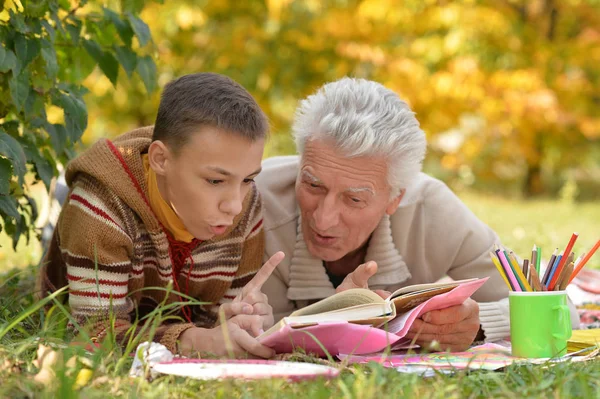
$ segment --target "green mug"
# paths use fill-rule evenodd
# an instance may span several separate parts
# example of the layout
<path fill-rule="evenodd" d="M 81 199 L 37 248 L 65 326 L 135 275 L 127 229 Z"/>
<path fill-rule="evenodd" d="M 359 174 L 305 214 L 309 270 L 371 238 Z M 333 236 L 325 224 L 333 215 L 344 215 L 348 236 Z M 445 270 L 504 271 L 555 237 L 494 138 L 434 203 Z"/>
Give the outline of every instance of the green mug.
<path fill-rule="evenodd" d="M 571 337 L 572 329 L 566 291 L 518 292 L 510 292 L 509 293 L 510 317 L 510 325 L 512 352 L 512 356 L 527 358 L 551 358 L 565 355 L 567 350 L 567 340 Z"/>

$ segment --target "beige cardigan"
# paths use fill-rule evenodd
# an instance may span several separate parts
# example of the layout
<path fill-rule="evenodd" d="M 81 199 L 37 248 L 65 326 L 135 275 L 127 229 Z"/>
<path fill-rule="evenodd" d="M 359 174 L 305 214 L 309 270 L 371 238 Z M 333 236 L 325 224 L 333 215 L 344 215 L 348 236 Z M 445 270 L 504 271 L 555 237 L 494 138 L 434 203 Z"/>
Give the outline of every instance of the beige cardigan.
<path fill-rule="evenodd" d="M 407 190 L 396 212 L 390 217 L 384 217 L 376 228 L 370 240 L 365 260 L 375 260 L 378 265 L 378 271 L 369 281 L 370 288 L 392 291 L 401 287 L 414 284 L 434 282 L 446 276 L 456 280 L 477 277 L 489 277 L 488 281 L 472 297 L 479 303 L 481 325 L 489 342 L 510 336 L 508 301 L 508 290 L 490 259 L 489 252 L 495 244 L 500 244 L 498 236 L 472 213 L 444 183 L 425 174 L 421 174 Z M 266 241 L 265 260 L 279 250 L 285 251 L 286 257 L 262 288 L 273 308 L 276 321 L 316 299 L 324 298 L 336 293 L 320 260 L 311 256 L 303 240 L 300 228 L 301 221 L 295 195 L 295 185 L 299 161 L 299 156 L 273 157 L 264 161 L 262 171 L 256 180 L 263 200 Z M 576 313 L 572 324 L 578 325 Z"/>

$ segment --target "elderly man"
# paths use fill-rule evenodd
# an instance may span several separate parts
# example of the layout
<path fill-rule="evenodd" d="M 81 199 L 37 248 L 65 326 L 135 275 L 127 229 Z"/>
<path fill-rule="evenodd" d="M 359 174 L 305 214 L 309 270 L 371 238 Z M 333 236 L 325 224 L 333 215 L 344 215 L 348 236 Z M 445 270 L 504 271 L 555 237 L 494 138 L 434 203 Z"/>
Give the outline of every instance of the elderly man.
<path fill-rule="evenodd" d="M 496 340 L 509 337 L 508 290 L 492 263 L 488 253 L 500 242 L 497 235 L 481 221 L 440 181 L 421 173 L 427 141 L 412 111 L 395 93 L 378 83 L 361 79 L 345 78 L 325 86 L 300 103 L 293 126 L 293 131 L 300 156 L 276 157 L 263 161 L 263 170 L 256 180 L 265 204 L 266 259 L 281 250 L 287 254 L 262 289 L 272 306 L 276 321 L 297 309 L 344 289 L 367 286 L 385 296 L 385 291 L 392 291 L 407 285 L 433 282 L 446 276 L 456 279 L 489 276 L 489 281 L 461 305 L 427 313 L 414 323 L 408 336 L 423 346 L 437 341 L 443 349 L 464 350 L 476 339 Z"/>

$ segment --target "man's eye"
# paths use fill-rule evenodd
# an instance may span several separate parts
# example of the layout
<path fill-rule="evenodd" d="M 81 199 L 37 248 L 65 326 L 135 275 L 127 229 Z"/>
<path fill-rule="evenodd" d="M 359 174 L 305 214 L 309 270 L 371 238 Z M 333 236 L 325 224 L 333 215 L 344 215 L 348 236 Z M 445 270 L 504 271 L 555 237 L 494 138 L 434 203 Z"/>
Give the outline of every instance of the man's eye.
<path fill-rule="evenodd" d="M 246 184 L 250 184 L 255 181 L 255 180 L 251 178 L 246 178 L 248 179 L 244 179 L 243 182 Z"/>
<path fill-rule="evenodd" d="M 351 201 L 355 203 L 359 203 L 363 201 L 362 200 L 358 198 L 351 198 Z"/>
<path fill-rule="evenodd" d="M 207 182 L 212 185 L 217 185 L 223 182 L 223 180 L 211 179 L 206 179 Z"/>
<path fill-rule="evenodd" d="M 309 183 L 310 187 L 315 188 L 319 188 L 319 185 L 315 183 Z"/>

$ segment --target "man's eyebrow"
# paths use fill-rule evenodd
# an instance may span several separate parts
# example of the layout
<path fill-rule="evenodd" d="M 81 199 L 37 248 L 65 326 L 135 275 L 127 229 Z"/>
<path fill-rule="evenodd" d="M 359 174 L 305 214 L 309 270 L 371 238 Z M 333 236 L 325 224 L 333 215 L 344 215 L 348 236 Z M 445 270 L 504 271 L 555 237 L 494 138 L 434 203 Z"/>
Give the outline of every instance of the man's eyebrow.
<path fill-rule="evenodd" d="M 375 191 L 369 187 L 352 187 L 354 188 L 349 188 L 344 191 L 352 193 L 368 192 L 373 195 L 376 195 Z"/>

